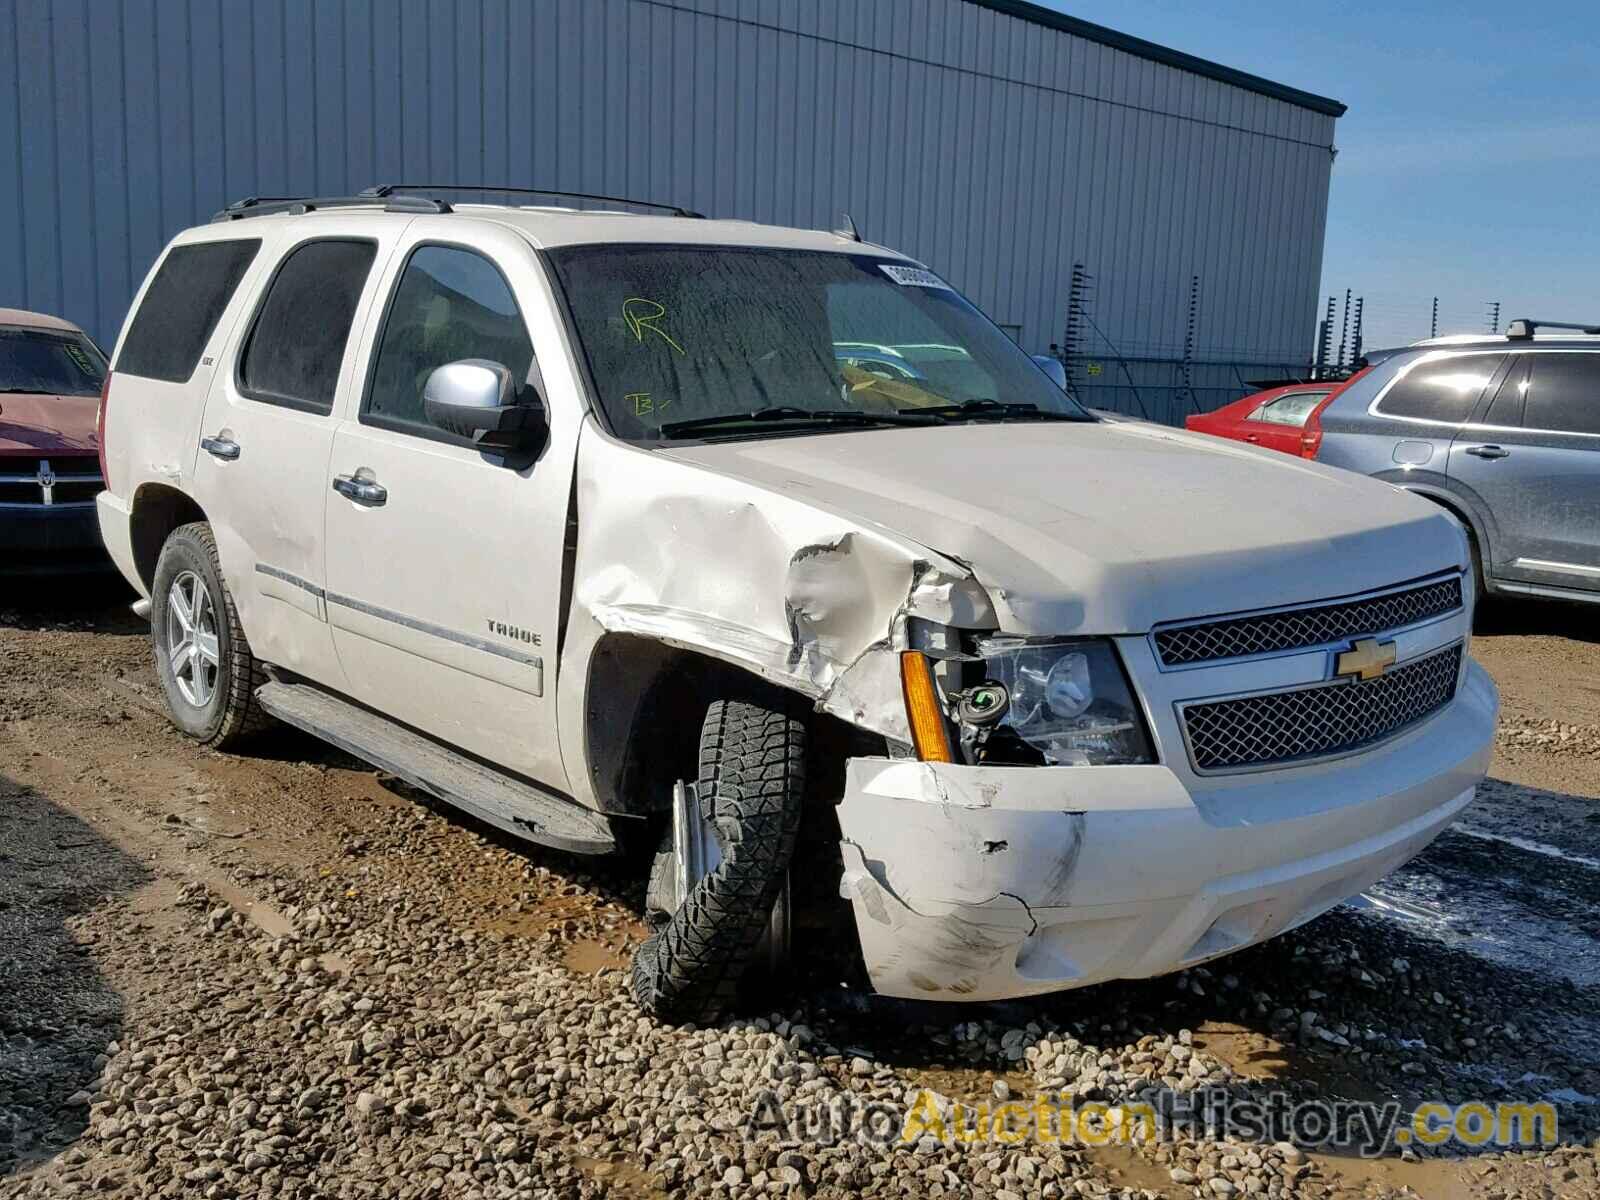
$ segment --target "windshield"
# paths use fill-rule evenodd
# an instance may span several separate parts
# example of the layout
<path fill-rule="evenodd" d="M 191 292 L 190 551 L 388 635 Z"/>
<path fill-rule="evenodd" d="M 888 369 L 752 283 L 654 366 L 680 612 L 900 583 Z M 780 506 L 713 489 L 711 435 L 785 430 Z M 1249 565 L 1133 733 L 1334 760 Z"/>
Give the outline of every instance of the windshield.
<path fill-rule="evenodd" d="M 601 402 L 617 435 L 638 441 L 675 436 L 767 436 L 779 425 L 826 420 L 846 428 L 871 427 L 873 417 L 924 412 L 926 422 L 963 418 L 949 408 L 978 401 L 985 419 L 1003 419 L 1027 408 L 1079 419 L 1090 419 L 1009 338 L 950 287 L 919 267 L 867 255 L 761 248 L 626 245 L 567 246 L 550 252 Z M 764 411 L 770 421 L 744 423 L 718 420 Z"/>
<path fill-rule="evenodd" d="M 0 328 L 0 393 L 37 393 L 67 396 L 99 396 L 107 365 L 98 350 L 84 335 L 32 329 Z"/>

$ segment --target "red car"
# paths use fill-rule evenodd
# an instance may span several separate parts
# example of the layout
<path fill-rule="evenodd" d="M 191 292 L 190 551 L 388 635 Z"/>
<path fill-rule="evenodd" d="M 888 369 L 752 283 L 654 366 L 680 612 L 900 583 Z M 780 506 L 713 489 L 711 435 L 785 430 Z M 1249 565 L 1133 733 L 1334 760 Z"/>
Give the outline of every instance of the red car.
<path fill-rule="evenodd" d="M 110 565 L 100 538 L 94 498 L 103 486 L 98 456 L 97 409 L 108 365 L 102 352 L 80 328 L 56 317 L 0 307 L 0 575 L 107 570 Z"/>
<path fill-rule="evenodd" d="M 1187 429 L 1259 445 L 1305 458 L 1315 458 L 1321 439 L 1318 417 L 1334 393 L 1349 381 L 1323 381 L 1282 386 L 1251 394 L 1211 412 L 1187 417 L 1185 423 Z"/>

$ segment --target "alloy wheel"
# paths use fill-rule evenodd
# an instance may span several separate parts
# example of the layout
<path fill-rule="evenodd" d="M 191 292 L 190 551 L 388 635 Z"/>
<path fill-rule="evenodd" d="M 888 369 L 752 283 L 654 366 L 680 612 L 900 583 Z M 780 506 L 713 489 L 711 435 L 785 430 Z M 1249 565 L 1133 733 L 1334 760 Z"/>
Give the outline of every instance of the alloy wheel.
<path fill-rule="evenodd" d="M 215 693 L 220 670 L 220 660 L 216 606 L 204 581 L 193 571 L 182 571 L 173 581 L 167 597 L 166 628 L 166 653 L 174 681 L 180 693 L 189 704 L 197 708 L 206 708 Z"/>

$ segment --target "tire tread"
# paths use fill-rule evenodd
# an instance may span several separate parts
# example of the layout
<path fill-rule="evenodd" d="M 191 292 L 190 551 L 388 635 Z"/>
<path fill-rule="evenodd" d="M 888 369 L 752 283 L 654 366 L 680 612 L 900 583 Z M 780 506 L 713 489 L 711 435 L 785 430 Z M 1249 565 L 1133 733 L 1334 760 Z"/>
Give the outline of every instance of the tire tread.
<path fill-rule="evenodd" d="M 633 962 L 630 984 L 637 1003 L 659 1017 L 675 1023 L 713 1023 L 737 1001 L 739 988 L 770 917 L 795 848 L 804 798 L 805 727 L 802 721 L 783 708 L 747 701 L 719 700 L 710 705 L 701 730 L 697 792 L 706 813 L 723 837 L 723 861 L 700 882 L 670 919 L 638 949 Z"/>

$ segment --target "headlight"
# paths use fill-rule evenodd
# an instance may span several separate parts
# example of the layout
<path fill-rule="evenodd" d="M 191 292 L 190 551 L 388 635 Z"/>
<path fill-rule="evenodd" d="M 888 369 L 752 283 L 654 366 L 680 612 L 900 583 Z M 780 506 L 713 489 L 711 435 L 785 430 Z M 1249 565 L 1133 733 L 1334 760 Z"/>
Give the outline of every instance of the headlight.
<path fill-rule="evenodd" d="M 986 761 L 1005 761 L 1007 742 L 1016 738 L 1052 765 L 1086 765 L 1148 763 L 1155 761 L 1144 723 L 1116 653 L 1108 642 L 1096 640 L 1035 641 L 1017 637 L 997 636 L 978 640 L 977 647 L 990 681 L 1004 686 L 1009 700 L 1005 713 L 991 728 L 983 756 Z"/>

